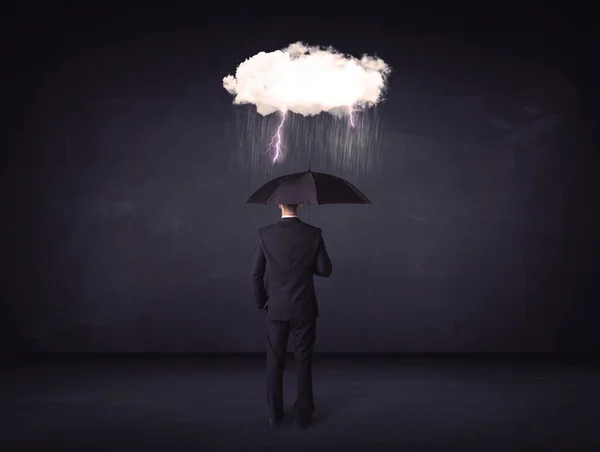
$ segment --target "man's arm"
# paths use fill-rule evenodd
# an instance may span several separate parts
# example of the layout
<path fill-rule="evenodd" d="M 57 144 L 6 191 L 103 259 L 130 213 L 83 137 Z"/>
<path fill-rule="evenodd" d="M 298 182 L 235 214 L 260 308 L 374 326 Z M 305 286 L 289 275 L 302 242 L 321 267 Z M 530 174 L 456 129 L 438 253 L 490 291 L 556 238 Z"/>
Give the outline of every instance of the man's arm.
<path fill-rule="evenodd" d="M 253 289 L 256 303 L 258 308 L 262 310 L 264 309 L 268 298 L 264 282 L 264 278 L 266 267 L 266 258 L 261 243 L 260 237 L 258 237 L 255 248 L 252 267 Z"/>
<path fill-rule="evenodd" d="M 330 258 L 327 252 L 324 240 L 320 232 L 319 237 L 319 244 L 317 253 L 316 260 L 313 272 L 315 275 L 327 278 L 332 274 L 332 263 Z"/>

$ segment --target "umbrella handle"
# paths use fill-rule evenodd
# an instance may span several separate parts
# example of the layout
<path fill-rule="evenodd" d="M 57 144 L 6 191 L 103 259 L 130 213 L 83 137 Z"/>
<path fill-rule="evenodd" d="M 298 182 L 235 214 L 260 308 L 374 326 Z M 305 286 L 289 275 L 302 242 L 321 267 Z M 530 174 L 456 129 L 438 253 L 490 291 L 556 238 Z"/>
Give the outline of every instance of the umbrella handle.
<path fill-rule="evenodd" d="M 311 206 L 312 205 L 308 204 L 308 224 L 310 224 L 311 220 Z M 310 173 L 311 169 L 311 161 L 309 158 L 308 163 L 308 170 Z"/>

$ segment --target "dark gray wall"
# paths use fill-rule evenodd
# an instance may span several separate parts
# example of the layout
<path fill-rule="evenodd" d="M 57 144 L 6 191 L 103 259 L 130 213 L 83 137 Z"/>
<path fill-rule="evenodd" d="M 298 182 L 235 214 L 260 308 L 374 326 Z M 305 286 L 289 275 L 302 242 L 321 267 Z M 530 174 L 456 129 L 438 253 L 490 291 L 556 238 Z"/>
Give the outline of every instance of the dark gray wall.
<path fill-rule="evenodd" d="M 264 349 L 263 317 L 255 310 L 250 290 L 249 267 L 256 229 L 278 218 L 277 208 L 243 205 L 245 198 L 269 177 L 306 167 L 306 156 L 290 142 L 291 157 L 284 166 L 249 168 L 246 142 L 256 138 L 247 129 L 235 131 L 240 113 L 221 86 L 221 78 L 245 57 L 292 42 L 285 36 L 266 46 L 267 37 L 203 54 L 202 46 L 191 45 L 186 37 L 127 39 L 127 45 L 106 45 L 62 60 L 37 80 L 19 141 L 19 155 L 4 171 L 6 284 L 4 342 L 6 350 L 81 351 L 143 351 L 254 352 Z M 387 102 L 376 110 L 380 133 L 377 158 L 367 173 L 336 167 L 312 155 L 314 169 L 341 172 L 372 198 L 372 206 L 329 206 L 311 209 L 311 223 L 321 227 L 334 262 L 334 276 L 317 282 L 321 311 L 317 351 L 430 352 L 593 350 L 600 342 L 595 325 L 597 284 L 592 278 L 598 244 L 590 197 L 595 163 L 589 159 L 590 141 L 574 80 L 550 67 L 486 53 L 457 40 L 451 48 L 446 38 L 405 38 L 391 45 L 388 38 L 360 48 L 349 41 L 346 51 L 377 51 L 394 69 Z M 343 42 L 319 42 L 343 47 Z"/>

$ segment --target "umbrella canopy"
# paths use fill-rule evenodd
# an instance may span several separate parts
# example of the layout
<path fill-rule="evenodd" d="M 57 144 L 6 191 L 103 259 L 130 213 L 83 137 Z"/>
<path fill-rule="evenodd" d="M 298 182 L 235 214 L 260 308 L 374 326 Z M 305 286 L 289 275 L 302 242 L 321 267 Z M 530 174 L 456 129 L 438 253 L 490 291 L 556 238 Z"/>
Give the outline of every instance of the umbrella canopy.
<path fill-rule="evenodd" d="M 276 178 L 268 182 L 256 191 L 246 202 L 253 204 L 267 204 L 272 202 L 278 204 L 312 204 L 316 205 L 331 204 L 371 204 L 370 200 L 356 187 L 344 179 L 330 174 L 308 171 L 290 174 Z"/>

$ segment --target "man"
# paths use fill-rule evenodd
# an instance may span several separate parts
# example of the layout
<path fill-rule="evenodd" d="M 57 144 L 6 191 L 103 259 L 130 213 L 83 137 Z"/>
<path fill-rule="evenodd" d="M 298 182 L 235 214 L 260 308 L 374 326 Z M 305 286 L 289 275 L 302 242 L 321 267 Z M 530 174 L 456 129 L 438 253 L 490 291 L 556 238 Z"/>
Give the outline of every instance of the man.
<path fill-rule="evenodd" d="M 310 425 L 314 408 L 312 378 L 312 354 L 315 341 L 318 308 L 314 285 L 313 276 L 329 277 L 332 272 L 332 264 L 325 247 L 321 229 L 314 227 L 303 222 L 297 217 L 298 205 L 280 205 L 282 217 L 277 223 L 259 229 L 253 264 L 253 285 L 255 298 L 258 308 L 266 312 L 267 334 L 267 391 L 271 427 L 278 428 L 284 417 L 283 398 L 283 375 L 288 338 L 291 332 L 293 339 L 297 378 L 297 398 L 294 407 L 300 427 L 305 428 Z M 265 272 L 267 283 L 265 287 Z"/>

